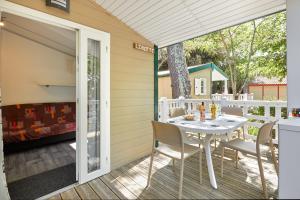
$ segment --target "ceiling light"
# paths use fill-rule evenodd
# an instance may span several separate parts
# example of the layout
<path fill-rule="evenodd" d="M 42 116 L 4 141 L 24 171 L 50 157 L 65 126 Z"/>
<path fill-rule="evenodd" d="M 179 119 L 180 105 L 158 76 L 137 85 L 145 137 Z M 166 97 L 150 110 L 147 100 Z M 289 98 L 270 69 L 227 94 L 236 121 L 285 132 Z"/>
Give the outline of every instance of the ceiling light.
<path fill-rule="evenodd" d="M 0 21 L 0 27 L 3 27 L 5 25 L 3 21 Z"/>

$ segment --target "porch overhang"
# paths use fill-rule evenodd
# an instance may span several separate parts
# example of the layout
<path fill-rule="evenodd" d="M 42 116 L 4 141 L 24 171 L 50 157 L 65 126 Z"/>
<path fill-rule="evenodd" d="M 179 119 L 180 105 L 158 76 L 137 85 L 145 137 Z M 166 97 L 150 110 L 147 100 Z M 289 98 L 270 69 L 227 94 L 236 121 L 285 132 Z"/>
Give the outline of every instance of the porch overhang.
<path fill-rule="evenodd" d="M 282 11 L 286 9 L 286 0 L 175 0 L 166 0 L 162 1 L 158 0 L 137 0 L 97 0 L 95 1 L 110 13 L 115 16 L 134 30 L 156 45 L 160 48 L 219 30 L 249 21 L 258 18 Z"/>

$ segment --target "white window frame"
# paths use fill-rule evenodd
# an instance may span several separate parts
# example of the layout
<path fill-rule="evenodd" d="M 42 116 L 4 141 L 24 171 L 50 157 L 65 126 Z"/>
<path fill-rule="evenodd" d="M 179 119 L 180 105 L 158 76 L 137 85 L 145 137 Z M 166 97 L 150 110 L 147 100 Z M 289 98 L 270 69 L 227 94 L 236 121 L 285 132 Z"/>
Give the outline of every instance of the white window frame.
<path fill-rule="evenodd" d="M 194 86 L 195 88 L 194 87 L 195 91 L 195 95 L 199 96 L 202 95 L 207 95 L 207 79 L 205 78 L 195 78 Z M 203 92 L 202 90 L 203 87 Z"/>

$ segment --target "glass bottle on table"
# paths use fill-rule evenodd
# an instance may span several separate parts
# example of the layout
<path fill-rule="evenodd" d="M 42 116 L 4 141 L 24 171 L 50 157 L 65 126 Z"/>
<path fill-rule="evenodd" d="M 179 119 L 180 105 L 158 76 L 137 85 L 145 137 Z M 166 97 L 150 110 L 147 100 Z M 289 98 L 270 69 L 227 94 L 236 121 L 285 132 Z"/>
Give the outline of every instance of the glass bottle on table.
<path fill-rule="evenodd" d="M 214 102 L 212 100 L 211 111 L 211 116 L 212 120 L 216 119 L 216 106 Z"/>
<path fill-rule="evenodd" d="M 205 108 L 204 103 L 203 101 L 199 107 L 200 117 L 200 121 L 205 121 Z"/>

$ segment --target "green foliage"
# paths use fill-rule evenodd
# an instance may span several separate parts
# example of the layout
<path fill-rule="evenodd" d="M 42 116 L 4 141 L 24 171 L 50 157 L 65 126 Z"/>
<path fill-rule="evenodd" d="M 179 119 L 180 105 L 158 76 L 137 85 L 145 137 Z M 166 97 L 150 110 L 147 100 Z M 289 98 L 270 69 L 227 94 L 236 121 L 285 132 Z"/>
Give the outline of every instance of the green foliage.
<path fill-rule="evenodd" d="M 200 37 L 189 40 L 184 42 L 185 53 L 188 66 L 193 65 L 210 62 L 213 62 L 222 68 L 230 76 L 231 86 L 235 91 L 237 93 L 243 90 L 249 81 L 253 79 L 257 76 L 275 77 L 284 78 L 287 72 L 286 65 L 286 12 L 282 12 L 276 14 L 242 24 L 222 30 Z"/>
<path fill-rule="evenodd" d="M 262 107 L 256 107 L 251 109 L 250 108 L 248 112 L 254 115 L 264 116 L 265 110 L 264 112 L 264 107 L 260 106 Z M 281 110 L 281 114 L 282 118 L 286 119 L 287 117 L 287 108 L 282 108 Z M 271 107 L 270 110 L 270 115 L 274 117 L 275 117 L 275 107 Z"/>
<path fill-rule="evenodd" d="M 248 128 L 248 134 L 251 135 L 257 136 L 259 129 L 259 128 L 251 126 L 249 127 Z"/>

